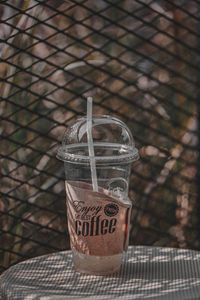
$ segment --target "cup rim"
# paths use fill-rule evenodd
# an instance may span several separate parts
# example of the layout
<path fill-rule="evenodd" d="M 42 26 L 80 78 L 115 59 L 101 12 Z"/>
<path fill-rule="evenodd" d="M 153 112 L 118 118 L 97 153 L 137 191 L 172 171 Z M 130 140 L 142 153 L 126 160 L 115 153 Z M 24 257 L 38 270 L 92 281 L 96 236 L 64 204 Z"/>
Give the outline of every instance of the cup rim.
<path fill-rule="evenodd" d="M 139 152 L 137 148 L 127 147 L 126 145 L 125 149 L 127 150 L 127 153 L 118 155 L 106 156 L 96 156 L 94 157 L 96 164 L 114 164 L 121 163 L 125 164 L 130 163 L 136 161 L 140 158 L 139 156 Z M 89 156 L 71 153 L 70 152 L 71 149 L 75 148 L 80 144 L 73 144 L 69 145 L 62 145 L 58 150 L 56 157 L 60 160 L 66 162 L 79 163 L 86 164 L 90 164 L 90 158 Z M 103 146 L 104 143 L 95 143 L 93 147 L 101 145 Z M 87 143 L 82 143 L 82 146 L 87 146 Z M 111 147 L 114 144 L 110 144 Z"/>

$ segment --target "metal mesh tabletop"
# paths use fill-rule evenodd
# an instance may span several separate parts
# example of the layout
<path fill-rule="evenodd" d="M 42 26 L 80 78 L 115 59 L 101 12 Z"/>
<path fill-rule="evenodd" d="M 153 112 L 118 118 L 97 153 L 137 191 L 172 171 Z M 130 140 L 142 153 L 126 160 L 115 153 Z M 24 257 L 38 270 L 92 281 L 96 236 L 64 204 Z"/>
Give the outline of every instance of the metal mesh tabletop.
<path fill-rule="evenodd" d="M 124 258 L 120 273 L 110 276 L 92 276 L 75 273 L 73 269 L 71 258 L 71 251 L 64 251 L 46 255 L 27 260 L 8 269 L 0 278 L 0 283 L 2 300 L 7 299 L 27 300 L 34 299 L 46 300 L 53 299 L 57 300 L 66 299 L 151 299 L 182 299 L 200 299 L 200 252 L 189 250 L 170 248 L 166 248 L 139 246 L 130 247 Z"/>

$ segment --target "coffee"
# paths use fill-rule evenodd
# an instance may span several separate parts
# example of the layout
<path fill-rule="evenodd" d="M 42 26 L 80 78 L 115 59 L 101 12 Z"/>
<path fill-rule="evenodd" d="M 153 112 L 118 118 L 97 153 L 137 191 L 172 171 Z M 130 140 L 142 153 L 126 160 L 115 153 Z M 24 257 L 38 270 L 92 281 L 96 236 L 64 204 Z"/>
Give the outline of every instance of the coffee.
<path fill-rule="evenodd" d="M 127 246 L 128 232 L 129 222 L 130 218 L 131 202 L 128 198 L 125 203 L 121 203 L 116 199 L 108 195 L 108 191 L 101 188 L 99 192 L 93 192 L 91 184 L 84 183 L 76 181 L 77 182 L 66 182 L 67 211 L 68 219 L 68 227 L 70 235 L 71 247 L 80 253 L 89 255 L 102 256 L 115 255 L 123 252 Z"/>
<path fill-rule="evenodd" d="M 128 191 L 131 163 L 139 158 L 138 152 L 135 147 L 132 135 L 126 125 L 118 119 L 108 116 L 97 115 L 92 117 L 90 121 L 90 139 L 93 135 L 92 147 L 93 153 L 88 149 L 87 118 L 85 117 L 79 119 L 67 129 L 64 135 L 62 147 L 58 151 L 57 157 L 64 161 L 67 213 L 68 227 L 75 270 L 82 273 L 97 275 L 105 275 L 113 273 L 119 270 L 122 260 L 122 254 L 127 251 L 129 238 L 129 227 L 131 210 L 132 204 L 128 197 Z"/>

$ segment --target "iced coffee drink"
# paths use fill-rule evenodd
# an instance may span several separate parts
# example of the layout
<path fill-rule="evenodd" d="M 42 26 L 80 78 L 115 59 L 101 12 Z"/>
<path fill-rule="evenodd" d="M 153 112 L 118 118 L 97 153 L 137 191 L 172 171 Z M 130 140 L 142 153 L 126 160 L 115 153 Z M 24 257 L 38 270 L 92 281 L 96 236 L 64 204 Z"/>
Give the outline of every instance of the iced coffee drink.
<path fill-rule="evenodd" d="M 91 155 L 91 149 L 88 149 L 88 121 L 87 117 L 80 118 L 68 128 L 64 135 L 62 147 L 58 151 L 57 157 L 64 161 L 67 212 L 68 227 L 75 270 L 82 273 L 98 275 L 105 275 L 113 273 L 120 269 L 123 252 L 127 251 L 129 236 L 129 228 L 131 208 L 131 202 L 128 196 L 128 189 L 131 163 L 139 158 L 138 152 L 135 147 L 132 135 L 126 125 L 118 119 L 108 116 L 98 115 L 92 117 L 92 124 L 91 128 L 92 140 L 89 145 L 93 147 L 93 155 Z"/>

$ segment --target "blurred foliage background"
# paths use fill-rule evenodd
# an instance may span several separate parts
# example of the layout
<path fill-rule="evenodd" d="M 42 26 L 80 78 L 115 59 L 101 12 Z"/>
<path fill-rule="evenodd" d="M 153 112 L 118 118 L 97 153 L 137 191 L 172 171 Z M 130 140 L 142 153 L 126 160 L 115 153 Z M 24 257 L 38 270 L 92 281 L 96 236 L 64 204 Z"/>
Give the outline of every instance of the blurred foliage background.
<path fill-rule="evenodd" d="M 133 165 L 130 184 L 130 198 L 137 200 L 131 218 L 130 244 L 165 246 L 200 249 L 199 228 L 199 209 L 197 195 L 198 129 L 197 99 L 198 49 L 199 33 L 197 29 L 199 20 L 198 1 L 170 0 L 165 1 L 159 0 L 97 0 L 50 1 L 30 0 L 7 0 L 0 3 L 0 14 L 2 22 L 0 26 L 1 44 L 0 82 L 1 146 L 0 257 L 0 272 L 15 263 L 30 257 L 69 248 L 69 238 L 66 223 L 63 164 L 54 157 L 65 130 L 70 123 L 86 112 L 86 96 L 94 96 L 94 113 L 114 115 L 124 121 L 132 131 L 141 156 L 140 161 Z"/>

